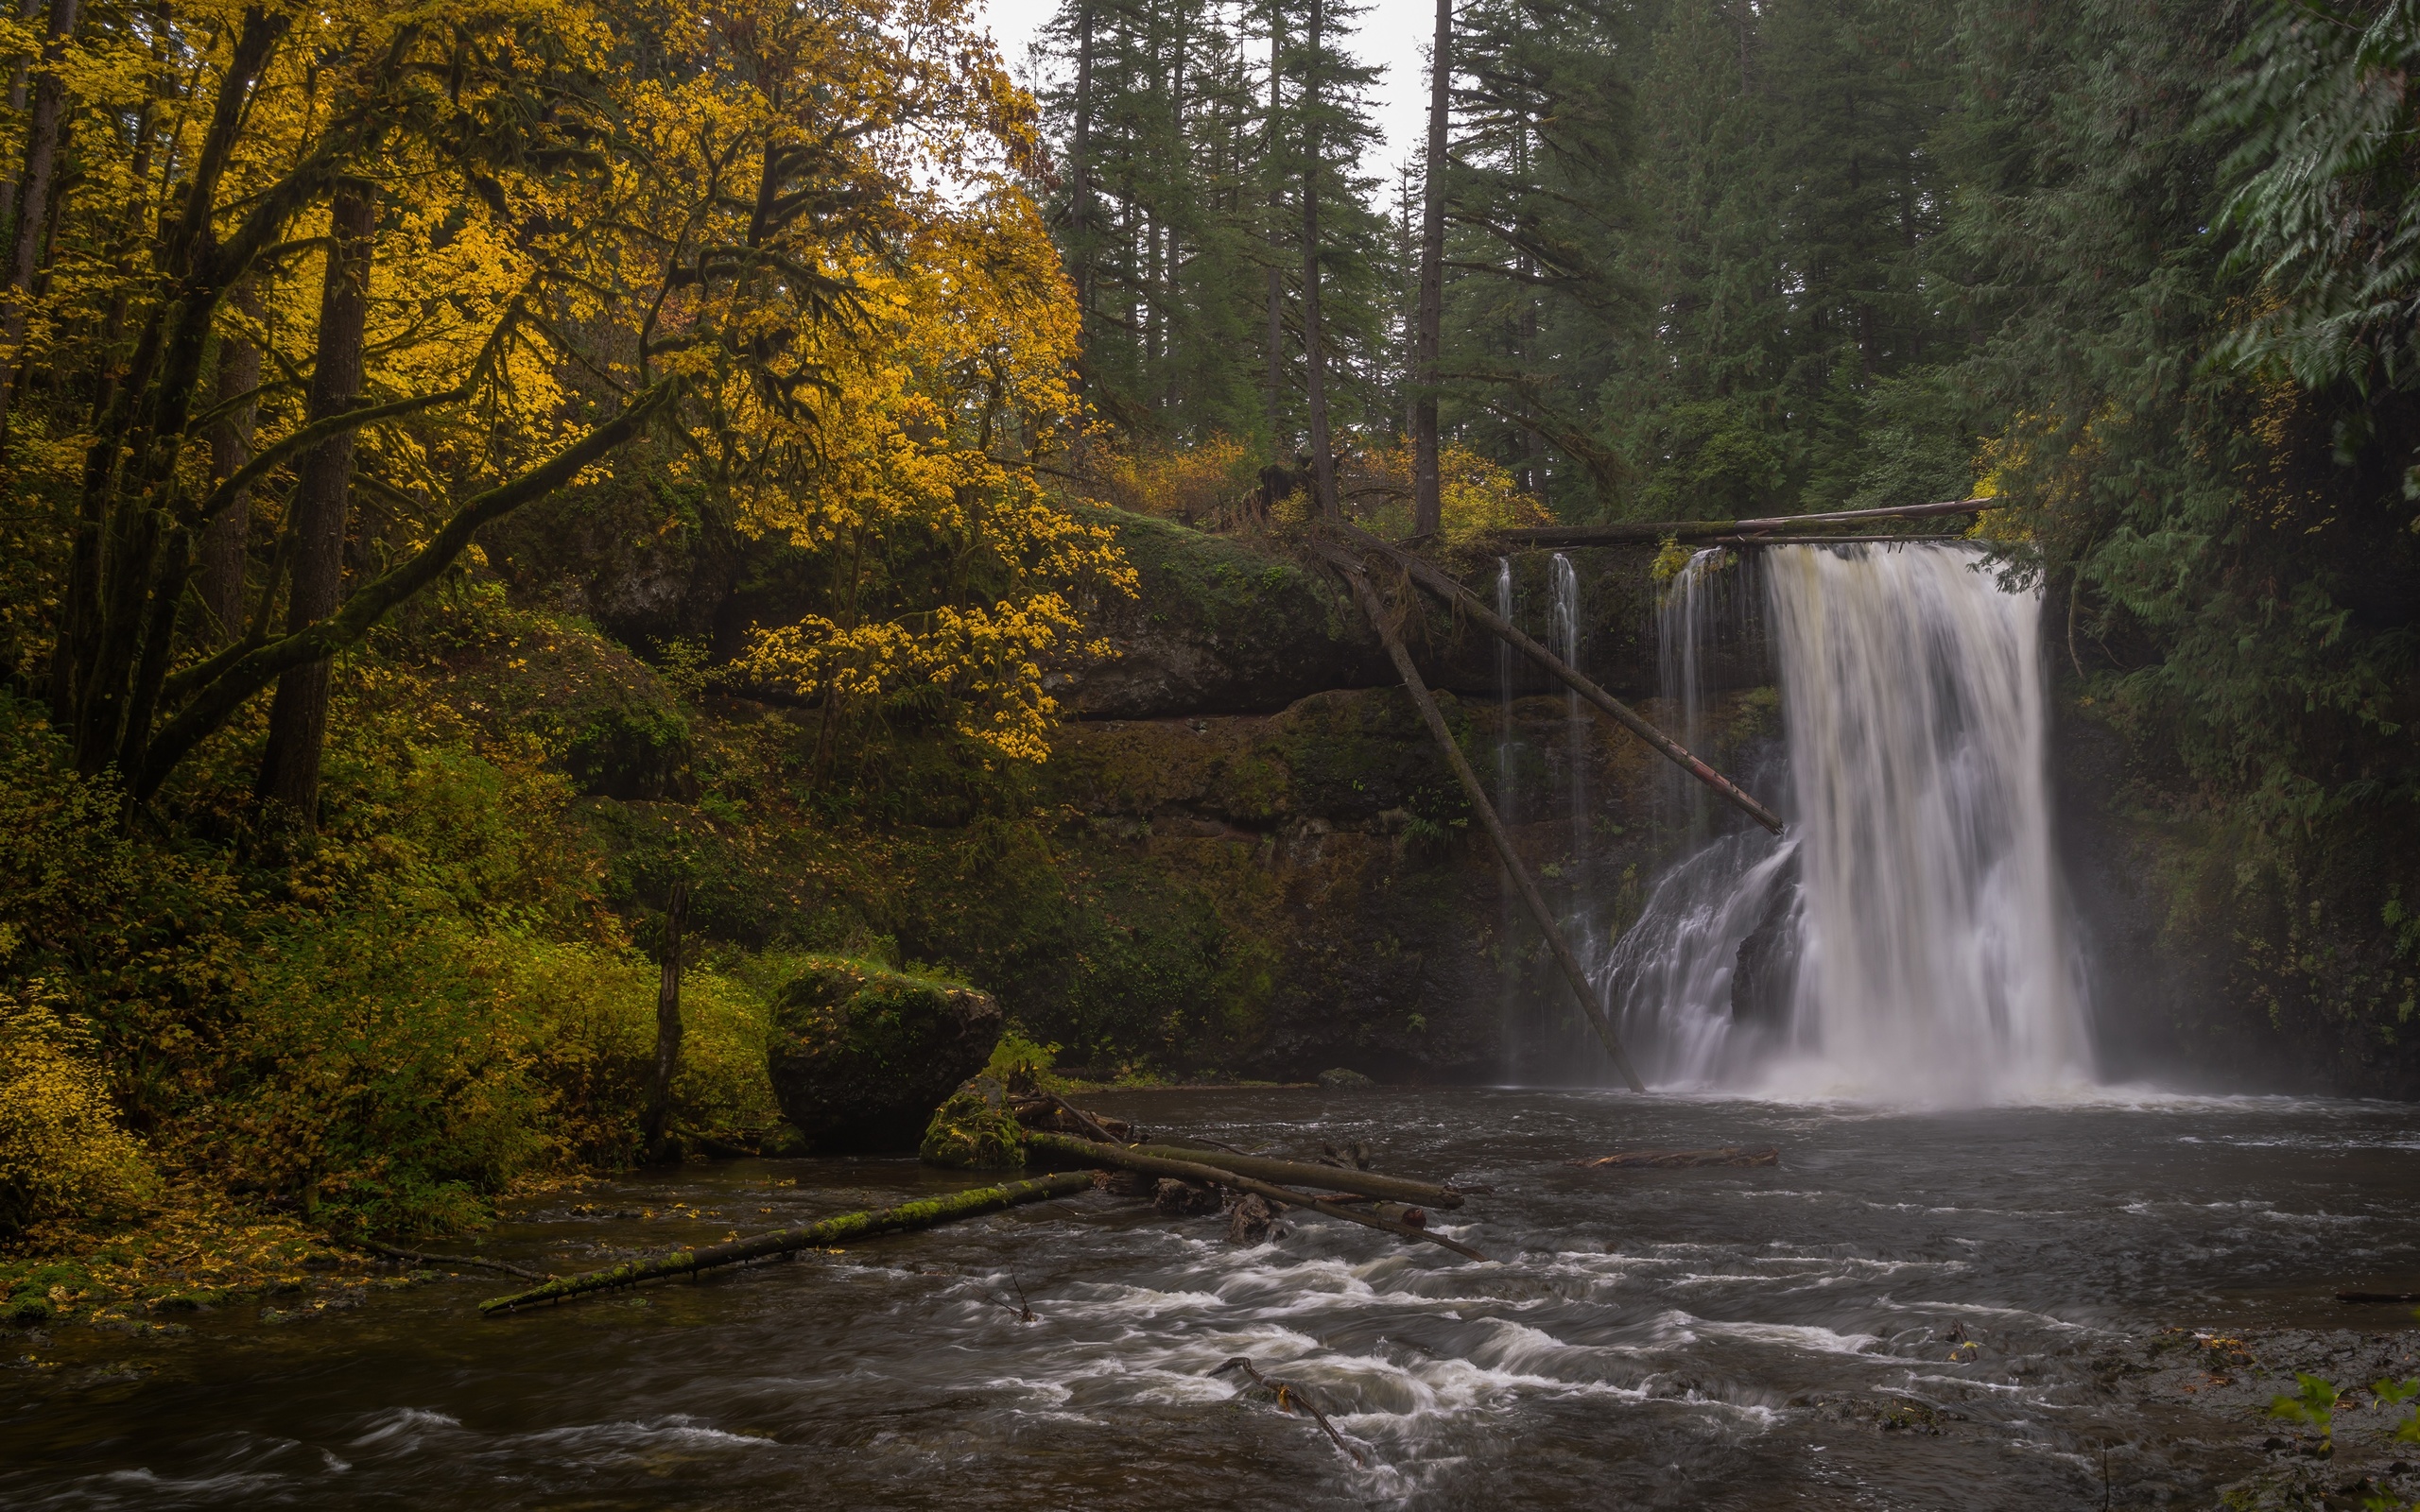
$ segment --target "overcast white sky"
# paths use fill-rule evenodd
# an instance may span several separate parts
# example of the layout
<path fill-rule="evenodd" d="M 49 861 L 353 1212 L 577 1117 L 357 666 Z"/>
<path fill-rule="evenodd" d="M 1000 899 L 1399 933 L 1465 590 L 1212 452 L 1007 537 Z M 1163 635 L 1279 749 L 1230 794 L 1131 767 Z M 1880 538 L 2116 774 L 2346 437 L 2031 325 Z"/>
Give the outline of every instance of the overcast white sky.
<path fill-rule="evenodd" d="M 1434 27 L 1434 0 L 1372 0 L 1349 49 L 1360 62 L 1387 69 L 1373 90 L 1378 123 L 1387 140 L 1364 164 L 1364 169 L 1382 176 L 1420 146 L 1426 129 L 1425 48 Z M 1061 0 L 986 0 L 991 27 L 1012 74 L 1022 79 L 1026 77 L 1028 44 L 1034 34 L 1058 8 Z"/>

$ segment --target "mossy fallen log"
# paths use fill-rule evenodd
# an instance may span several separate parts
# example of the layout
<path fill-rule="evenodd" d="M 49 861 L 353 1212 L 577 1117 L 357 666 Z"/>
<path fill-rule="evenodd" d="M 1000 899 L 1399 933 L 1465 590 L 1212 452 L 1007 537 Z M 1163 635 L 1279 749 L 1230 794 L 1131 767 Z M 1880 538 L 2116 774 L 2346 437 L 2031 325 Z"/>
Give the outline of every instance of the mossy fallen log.
<path fill-rule="evenodd" d="M 1409 1225 L 1265 1182 L 1220 1166 L 1148 1152 L 1148 1148 L 1098 1143 L 1052 1134 L 1035 1133 L 1028 1135 L 1029 1149 L 1051 1156 L 1188 1181 L 1227 1187 L 1274 1202 L 1302 1208 L 1409 1239 L 1436 1245 L 1471 1260 L 1485 1262 L 1490 1258 L 1472 1247 Z M 1365 1175 L 1305 1166 L 1324 1186 L 1330 1177 Z M 1213 1152 L 1189 1152 L 1205 1157 Z"/>
<path fill-rule="evenodd" d="M 972 1190 L 888 1209 L 847 1213 L 800 1228 L 710 1246 L 559 1279 L 529 1290 L 480 1303 L 481 1314 L 493 1315 L 533 1304 L 744 1263 L 748 1261 L 893 1233 L 924 1229 L 1024 1204 L 1074 1194 L 1092 1186 L 1089 1173 L 1061 1173 L 1033 1179 Z"/>

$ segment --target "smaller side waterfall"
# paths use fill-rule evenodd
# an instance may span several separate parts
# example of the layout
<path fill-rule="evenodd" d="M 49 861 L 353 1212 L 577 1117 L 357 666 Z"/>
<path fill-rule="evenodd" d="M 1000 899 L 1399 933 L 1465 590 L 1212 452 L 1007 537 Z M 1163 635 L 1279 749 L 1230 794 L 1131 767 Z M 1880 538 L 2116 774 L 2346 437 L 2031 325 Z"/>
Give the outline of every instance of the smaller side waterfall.
<path fill-rule="evenodd" d="M 1500 815 L 1509 824 L 1513 795 L 1514 757 L 1512 712 L 1514 667 L 1512 646 L 1499 639 L 1495 646 L 1498 722 L 1495 800 Z M 1510 556 L 1499 557 L 1495 586 L 1495 611 L 1509 623 L 1514 620 L 1514 584 Z"/>
<path fill-rule="evenodd" d="M 1569 830 L 1570 862 L 1583 863 L 1589 850 L 1590 817 L 1587 775 L 1589 717 L 1576 690 L 1565 690 L 1564 788 Z M 1582 667 L 1582 609 L 1576 570 L 1564 553 L 1554 553 L 1550 558 L 1551 604 L 1549 627 L 1553 651 L 1567 666 Z M 1510 647 L 1499 642 L 1499 654 L 1510 655 Z"/>

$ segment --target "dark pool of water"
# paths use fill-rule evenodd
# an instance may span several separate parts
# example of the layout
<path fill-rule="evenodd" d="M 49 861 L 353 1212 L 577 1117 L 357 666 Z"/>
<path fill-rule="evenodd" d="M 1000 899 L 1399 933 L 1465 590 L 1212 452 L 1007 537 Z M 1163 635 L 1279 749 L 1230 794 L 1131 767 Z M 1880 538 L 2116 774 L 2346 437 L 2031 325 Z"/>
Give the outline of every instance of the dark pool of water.
<path fill-rule="evenodd" d="M 121 1366 L 82 1353 L 60 1369 L 0 1371 L 0 1506 L 37 1507 L 1245 1506 L 2098 1507 L 2106 1486 L 2201 1502 L 2241 1465 L 2196 1442 L 2197 1424 L 2109 1389 L 2105 1357 L 2161 1325 L 2409 1325 L 2343 1314 L 2337 1288 L 2420 1287 L 2420 1109 L 2385 1104 L 2140 1100 L 1937 1115 L 1538 1091 L 1133 1092 L 1096 1100 L 1149 1123 L 1280 1152 L 1366 1139 L 1386 1169 L 1489 1186 L 1449 1230 L 1499 1260 L 1484 1266 L 1314 1217 L 1261 1247 L 1231 1247 L 1213 1220 L 1171 1221 L 1099 1194 L 800 1261 L 486 1322 L 472 1303 L 505 1287 L 470 1279 L 369 1296 L 357 1308 L 283 1325 L 222 1314 L 170 1343 L 124 1344 Z M 491 1252 L 572 1269 L 613 1246 L 711 1240 L 959 1184 L 906 1161 L 750 1161 L 639 1177 L 532 1206 L 491 1239 Z M 1560 1162 L 1629 1145 L 1779 1144 L 1778 1168 L 1612 1173 Z M 1238 1353 L 1314 1390 L 1368 1466 L 1210 1369 Z M 1933 1409 L 1940 1434 L 1879 1431 L 1875 1414 L 1903 1400 Z"/>

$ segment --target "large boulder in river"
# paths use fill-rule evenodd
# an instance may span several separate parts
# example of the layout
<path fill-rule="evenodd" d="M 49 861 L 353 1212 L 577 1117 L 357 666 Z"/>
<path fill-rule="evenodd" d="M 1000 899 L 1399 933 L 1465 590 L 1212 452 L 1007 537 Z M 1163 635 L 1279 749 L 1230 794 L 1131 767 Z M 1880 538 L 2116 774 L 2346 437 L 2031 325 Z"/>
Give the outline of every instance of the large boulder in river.
<path fill-rule="evenodd" d="M 1001 1030 L 1002 1013 L 990 995 L 960 984 L 838 957 L 818 957 L 785 988 L 778 1002 L 768 1060 L 771 1083 L 785 1117 L 802 1132 L 818 1154 L 913 1151 L 936 1106 L 985 1063 Z"/>

